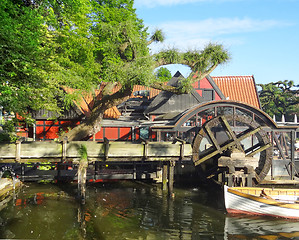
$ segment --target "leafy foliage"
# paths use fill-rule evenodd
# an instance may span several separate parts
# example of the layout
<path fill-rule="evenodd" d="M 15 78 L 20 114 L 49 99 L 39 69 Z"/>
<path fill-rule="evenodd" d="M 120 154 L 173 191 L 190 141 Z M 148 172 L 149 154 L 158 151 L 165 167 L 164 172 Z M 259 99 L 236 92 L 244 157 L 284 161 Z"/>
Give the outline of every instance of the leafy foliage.
<path fill-rule="evenodd" d="M 290 117 L 295 114 L 299 115 L 299 91 L 298 89 L 299 85 L 296 86 L 293 81 L 284 80 L 286 81 L 281 81 L 273 83 L 263 84 L 258 84 L 262 89 L 259 94 L 260 99 L 263 110 L 271 116 L 275 115 L 280 117 L 283 115 L 292 122 L 293 118 Z"/>
<path fill-rule="evenodd" d="M 229 56 L 226 50 L 220 45 L 210 44 L 203 49 L 186 52 L 181 52 L 175 49 L 169 49 L 150 56 L 149 45 L 153 42 L 159 42 L 164 40 L 164 33 L 159 29 L 150 37 L 142 20 L 137 17 L 133 4 L 133 0 L 33 0 L 2 0 L 0 8 L 0 89 L 1 93 L 0 104 L 7 111 L 13 111 L 26 119 L 31 117 L 27 110 L 45 109 L 59 113 L 71 105 L 78 95 L 68 94 L 62 90 L 61 86 L 78 89 L 84 92 L 101 87 L 103 94 L 102 99 L 95 99 L 94 108 L 90 117 L 86 119 L 86 124 L 79 127 L 82 134 L 76 138 L 81 139 L 84 135 L 88 136 L 99 128 L 99 124 L 105 110 L 120 103 L 125 100 L 131 95 L 134 85 L 144 85 L 177 93 L 187 92 L 193 82 L 204 77 L 212 71 L 216 66 L 229 60 Z M 155 67 L 175 63 L 189 65 L 192 71 L 191 75 L 197 74 L 197 78 L 187 78 L 180 88 L 165 88 L 164 79 L 156 78 L 154 71 Z M 111 91 L 116 84 L 119 89 L 115 94 Z M 75 134 L 70 133 L 70 139 L 74 139 Z M 64 105 L 58 104 L 63 101 Z"/>
<path fill-rule="evenodd" d="M 147 43 L 151 44 L 153 42 L 163 42 L 165 39 L 164 33 L 161 31 L 163 30 L 157 29 L 150 38 L 150 41 Z"/>
<path fill-rule="evenodd" d="M 164 67 L 160 67 L 156 72 L 156 76 L 159 81 L 164 82 L 168 82 L 172 77 L 171 73 L 168 69 Z"/>
<path fill-rule="evenodd" d="M 6 121 L 4 125 L 2 127 L 2 131 L 0 131 L 0 142 L 16 142 L 19 138 L 16 134 L 14 125 L 15 125 L 14 121 Z"/>

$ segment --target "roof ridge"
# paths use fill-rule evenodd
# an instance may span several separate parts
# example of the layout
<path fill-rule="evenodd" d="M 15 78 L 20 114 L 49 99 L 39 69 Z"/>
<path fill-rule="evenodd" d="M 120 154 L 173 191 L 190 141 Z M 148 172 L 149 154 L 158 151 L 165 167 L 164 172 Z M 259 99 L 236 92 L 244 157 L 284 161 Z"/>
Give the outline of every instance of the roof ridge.
<path fill-rule="evenodd" d="M 213 78 L 226 78 L 241 77 L 249 77 L 253 78 L 255 76 L 253 75 L 238 75 L 226 76 L 222 75 L 224 76 L 210 76 Z"/>

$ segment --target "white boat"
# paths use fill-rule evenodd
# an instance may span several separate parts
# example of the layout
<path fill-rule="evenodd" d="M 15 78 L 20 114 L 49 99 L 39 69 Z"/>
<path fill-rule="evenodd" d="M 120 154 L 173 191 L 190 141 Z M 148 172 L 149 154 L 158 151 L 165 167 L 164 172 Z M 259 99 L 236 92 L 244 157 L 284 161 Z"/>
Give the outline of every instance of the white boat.
<path fill-rule="evenodd" d="M 259 215 L 279 217 L 288 218 L 299 219 L 299 189 L 272 189 L 268 188 L 246 187 L 232 187 L 224 186 L 224 194 L 225 206 L 228 213 L 235 214 L 240 214 Z"/>

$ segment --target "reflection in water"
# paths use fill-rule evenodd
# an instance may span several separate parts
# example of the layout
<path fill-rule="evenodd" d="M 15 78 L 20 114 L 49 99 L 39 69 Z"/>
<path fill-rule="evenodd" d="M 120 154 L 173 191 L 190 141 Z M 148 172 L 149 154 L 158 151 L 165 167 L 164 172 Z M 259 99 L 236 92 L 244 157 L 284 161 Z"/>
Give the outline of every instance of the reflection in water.
<path fill-rule="evenodd" d="M 295 237 L 296 222 L 288 221 L 286 226 L 281 224 L 287 221 L 279 219 L 243 218 L 227 217 L 223 208 L 223 203 L 217 206 L 219 196 L 212 195 L 201 189 L 175 189 L 175 199 L 169 199 L 158 187 L 130 182 L 112 183 L 103 183 L 96 185 L 88 185 L 86 203 L 83 207 L 71 196 L 75 196 L 76 185 L 72 186 L 45 185 L 31 184 L 29 188 L 24 188 L 18 196 L 14 206 L 13 202 L 0 212 L 0 239 L 10 238 L 21 239 L 114 239 L 144 239 L 148 240 L 165 239 L 251 239 L 269 235 L 274 236 L 279 233 L 280 238 L 272 239 L 286 239 L 284 233 L 291 233 L 290 237 Z M 272 229 L 268 230 L 266 226 Z"/>
<path fill-rule="evenodd" d="M 227 216 L 225 220 L 225 239 L 267 239 L 271 240 L 280 239 L 299 239 L 299 221 L 279 218 L 275 218 L 255 216 L 250 217 L 246 216 Z"/>

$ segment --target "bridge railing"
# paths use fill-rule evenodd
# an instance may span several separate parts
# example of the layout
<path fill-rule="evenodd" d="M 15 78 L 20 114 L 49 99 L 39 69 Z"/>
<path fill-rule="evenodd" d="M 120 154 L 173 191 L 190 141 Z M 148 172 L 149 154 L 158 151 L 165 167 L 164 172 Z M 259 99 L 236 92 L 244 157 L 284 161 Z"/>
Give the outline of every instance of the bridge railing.
<path fill-rule="evenodd" d="M 122 142 L 103 142 L 105 143 L 91 141 L 55 142 L 22 142 L 18 142 L 9 144 L 0 144 L 0 163 L 19 162 L 46 162 L 69 161 L 78 161 L 80 157 L 79 149 L 81 145 L 85 145 L 87 149 L 88 159 L 90 161 L 158 161 L 181 160 L 179 159 L 191 160 L 192 152 L 191 144 L 186 144 L 183 142 L 177 142 L 174 144 L 170 142 L 146 142 L 142 143 Z"/>

